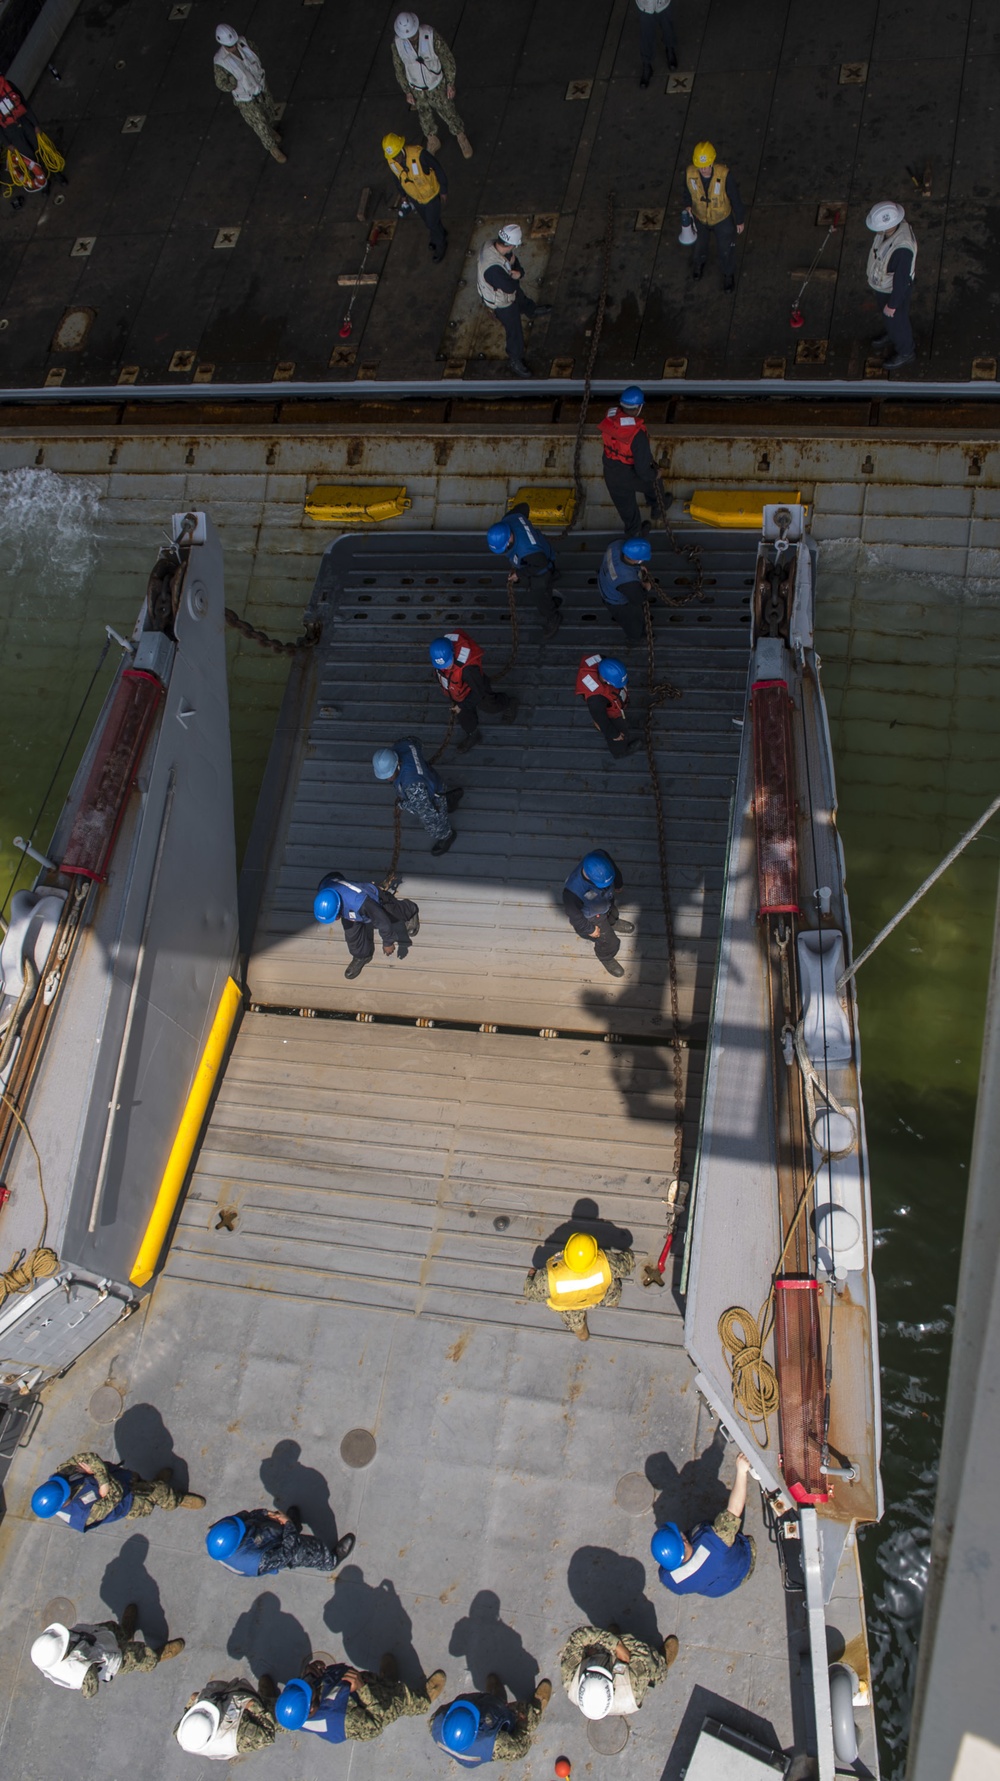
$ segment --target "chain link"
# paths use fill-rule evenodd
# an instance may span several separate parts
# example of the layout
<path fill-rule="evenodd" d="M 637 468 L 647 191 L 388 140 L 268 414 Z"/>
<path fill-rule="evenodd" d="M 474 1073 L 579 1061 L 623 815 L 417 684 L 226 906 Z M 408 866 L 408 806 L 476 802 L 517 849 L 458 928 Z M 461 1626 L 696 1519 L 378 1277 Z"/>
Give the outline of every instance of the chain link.
<path fill-rule="evenodd" d="M 320 640 L 321 626 L 317 620 L 307 619 L 302 633 L 294 642 L 277 640 L 241 617 L 232 609 L 225 608 L 225 618 L 227 625 L 243 636 L 276 654 L 292 656 L 300 651 L 315 647 Z"/>
<path fill-rule="evenodd" d="M 608 193 L 601 283 L 586 367 L 574 448 L 573 475 L 575 494 L 574 514 L 571 526 L 579 521 L 583 511 L 584 495 L 582 476 L 582 454 L 584 433 L 587 421 L 593 371 L 599 346 L 606 310 L 613 240 L 615 193 Z"/>

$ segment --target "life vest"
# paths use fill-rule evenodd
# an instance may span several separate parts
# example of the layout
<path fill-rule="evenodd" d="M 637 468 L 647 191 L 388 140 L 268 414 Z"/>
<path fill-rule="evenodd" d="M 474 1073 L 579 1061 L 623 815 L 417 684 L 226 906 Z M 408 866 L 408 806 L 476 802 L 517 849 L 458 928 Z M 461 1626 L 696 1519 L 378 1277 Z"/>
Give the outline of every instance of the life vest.
<path fill-rule="evenodd" d="M 581 862 L 565 881 L 564 888 L 579 899 L 586 913 L 596 916 L 607 913 L 614 901 L 615 891 L 614 885 L 602 888 L 595 886 L 584 876 Z"/>
<path fill-rule="evenodd" d="M 402 152 L 405 164 L 401 168 L 398 156 L 391 160 L 389 164 L 407 197 L 416 205 L 425 205 L 440 192 L 440 183 L 434 171 L 424 172 L 421 163 L 421 145 L 406 145 Z"/>
<path fill-rule="evenodd" d="M 122 1667 L 122 1656 L 117 1640 L 108 1629 L 86 1624 L 80 1624 L 71 1628 L 71 1645 L 65 1656 L 42 1671 L 55 1685 L 73 1690 L 81 1690 L 91 1665 L 99 1665 L 99 1681 L 109 1683 Z"/>
<path fill-rule="evenodd" d="M 246 1523 L 247 1531 L 242 1542 L 227 1558 L 216 1561 L 239 1575 L 254 1577 L 260 1574 L 262 1559 L 283 1541 L 282 1526 L 268 1519 L 259 1519 L 251 1512 L 243 1512 L 240 1517 Z M 345 887 L 341 882 L 339 887 L 343 900 Z"/>
<path fill-rule="evenodd" d="M 752 1561 L 752 1550 L 747 1536 L 738 1533 L 732 1546 L 728 1546 L 715 1532 L 710 1524 L 694 1530 L 688 1537 L 693 1549 L 692 1556 L 673 1569 L 659 1568 L 659 1578 L 666 1588 L 677 1594 L 698 1594 L 713 1597 L 721 1597 L 735 1590 L 748 1574 Z"/>
<path fill-rule="evenodd" d="M 519 515 L 504 515 L 506 523 L 510 526 L 514 536 L 513 544 L 506 553 L 509 562 L 516 567 L 527 558 L 541 554 L 549 562 L 554 561 L 554 553 L 548 540 L 534 530 L 530 524 Z"/>
<path fill-rule="evenodd" d="M 27 113 L 27 106 L 19 90 L 0 75 L 0 127 L 6 128 L 18 122 Z"/>
<path fill-rule="evenodd" d="M 424 759 L 417 745 L 407 737 L 392 745 L 400 763 L 396 781 L 397 795 L 404 794 L 416 784 L 424 783 L 433 796 L 443 790 L 443 783 L 438 775 Z"/>
<path fill-rule="evenodd" d="M 869 254 L 867 269 L 867 279 L 870 287 L 881 295 L 891 294 L 893 287 L 893 277 L 889 269 L 889 262 L 896 251 L 902 249 L 911 252 L 910 280 L 913 281 L 917 256 L 917 243 L 910 225 L 904 220 L 891 234 L 879 233 L 875 238 Z"/>
<path fill-rule="evenodd" d="M 351 1688 L 343 1679 L 348 1666 L 344 1663 L 327 1666 L 322 1679 L 319 1703 L 312 1715 L 304 1722 L 302 1729 L 313 1733 L 334 1744 L 343 1743 L 346 1739 L 346 1710 L 351 1697 Z"/>
<path fill-rule="evenodd" d="M 459 1700 L 472 1700 L 480 1711 L 480 1725 L 475 1741 L 461 1752 L 451 1751 L 444 1742 L 441 1728 L 447 1708 L 440 1708 L 430 1721 L 432 1740 L 456 1762 L 467 1768 L 472 1768 L 492 1762 L 497 1737 L 500 1731 L 515 1731 L 518 1723 L 516 1707 L 513 1703 L 502 1703 L 493 1696 L 468 1695 L 455 1697 Z"/>
<path fill-rule="evenodd" d="M 509 275 L 513 262 L 500 252 L 493 241 L 488 241 L 480 251 L 477 266 L 477 285 L 480 296 L 484 304 L 491 309 L 504 308 L 516 303 L 517 291 L 499 290 L 486 282 L 485 272 L 496 265 Z"/>
<path fill-rule="evenodd" d="M 202 1695 L 182 1717 L 181 1724 L 190 1712 L 209 1707 L 218 1723 L 209 1743 L 198 1751 L 198 1756 L 209 1760 L 230 1761 L 239 1754 L 238 1743 L 239 1726 L 245 1707 L 259 1704 L 255 1696 L 248 1691 L 240 1689 L 227 1696 L 223 1694 L 217 1697 L 209 1691 Z"/>
<path fill-rule="evenodd" d="M 479 666 L 483 659 L 483 651 L 466 633 L 458 632 L 445 634 L 453 647 L 454 661 L 448 669 L 437 671 L 439 681 L 443 689 L 455 703 L 462 703 L 469 695 L 472 689 L 464 683 L 463 672 L 466 666 Z"/>
<path fill-rule="evenodd" d="M 549 1293 L 548 1306 L 557 1311 L 588 1308 L 600 1304 L 614 1278 L 605 1253 L 600 1249 L 593 1270 L 583 1275 L 568 1268 L 561 1254 L 547 1262 L 547 1274 Z M 599 912 L 605 912 L 613 898 L 613 889 L 596 893 L 607 900 Z M 579 874 L 573 874 L 566 887 L 576 890 L 574 880 Z"/>
<path fill-rule="evenodd" d="M 68 1480 L 74 1493 L 56 1513 L 56 1519 L 62 1520 L 75 1531 L 91 1531 L 95 1527 L 105 1527 L 128 1514 L 133 1502 L 133 1474 L 121 1467 L 109 1464 L 106 1470 L 122 1485 L 124 1494 L 118 1506 L 98 1522 L 88 1525 L 88 1518 L 95 1504 L 101 1500 L 97 1480 L 89 1474 L 73 1473 Z"/>
<path fill-rule="evenodd" d="M 633 445 L 638 434 L 647 432 L 646 425 L 640 414 L 628 412 L 616 405 L 609 410 L 600 424 L 600 430 L 605 458 L 628 465 L 633 464 Z"/>
<path fill-rule="evenodd" d="M 341 898 L 341 920 L 355 922 L 370 922 L 372 918 L 364 916 L 361 912 L 362 904 L 369 898 L 377 903 L 379 895 L 378 887 L 374 883 L 362 881 L 356 884 L 342 879 L 337 879 L 332 887 L 338 890 Z"/>
<path fill-rule="evenodd" d="M 623 553 L 625 540 L 613 542 L 608 548 L 600 565 L 598 576 L 599 591 L 605 604 L 611 607 L 619 607 L 628 604 L 628 596 L 623 592 L 620 584 L 640 581 L 640 569 L 638 565 L 628 562 Z"/>
<path fill-rule="evenodd" d="M 434 90 L 441 82 L 443 74 L 442 64 L 434 49 L 434 31 L 430 25 L 420 25 L 415 46 L 412 38 L 395 37 L 395 46 L 404 65 L 410 87 L 423 90 Z"/>
<path fill-rule="evenodd" d="M 687 168 L 686 183 L 695 217 L 701 223 L 714 226 L 731 215 L 732 207 L 726 193 L 726 182 L 729 170 L 727 165 L 717 161 L 714 166 L 707 190 L 700 171 L 692 164 Z"/>
<path fill-rule="evenodd" d="M 598 670 L 602 658 L 599 653 L 582 657 L 578 671 L 575 692 L 586 699 L 598 695 L 607 701 L 609 716 L 614 719 L 623 718 L 628 696 L 628 688 L 616 689 L 602 679 Z"/>

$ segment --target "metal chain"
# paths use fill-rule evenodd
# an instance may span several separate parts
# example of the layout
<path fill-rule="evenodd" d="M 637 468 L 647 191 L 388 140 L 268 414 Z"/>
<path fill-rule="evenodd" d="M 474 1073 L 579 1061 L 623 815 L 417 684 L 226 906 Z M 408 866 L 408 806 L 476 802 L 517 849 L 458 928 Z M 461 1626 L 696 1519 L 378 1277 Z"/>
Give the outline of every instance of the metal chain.
<path fill-rule="evenodd" d="M 575 496 L 574 514 L 570 525 L 576 524 L 582 515 L 584 500 L 582 473 L 582 450 L 590 397 L 592 377 L 605 317 L 613 240 L 615 193 L 608 193 L 601 283 L 586 367 L 574 448 L 573 473 Z"/>
<path fill-rule="evenodd" d="M 694 583 L 690 591 L 682 596 L 669 596 L 648 572 L 643 572 L 643 578 L 665 605 L 676 607 L 686 605 L 695 600 L 701 601 L 705 599 L 702 552 L 697 544 L 684 545 L 680 542 L 668 517 L 666 504 L 661 481 L 657 478 L 655 488 L 660 525 L 666 534 L 672 549 L 676 555 L 688 558 L 693 565 L 695 574 Z"/>
<path fill-rule="evenodd" d="M 644 739 L 655 805 L 661 895 L 667 945 L 671 1032 L 670 1036 L 674 1102 L 673 1180 L 680 1181 L 685 1106 L 683 1057 L 680 1034 L 679 1001 L 674 929 L 669 880 L 669 868 L 662 791 L 655 755 L 653 728 L 654 712 L 667 699 L 681 696 L 680 689 L 665 681 L 657 684 L 653 624 L 649 602 L 644 605 L 649 703 L 644 725 Z"/>
<path fill-rule="evenodd" d="M 316 646 L 320 640 L 321 626 L 317 620 L 307 619 L 302 634 L 293 642 L 277 640 L 244 619 L 231 609 L 225 608 L 226 624 L 237 631 L 243 636 L 278 655 L 293 655 L 302 650 L 309 649 Z"/>
<path fill-rule="evenodd" d="M 516 664 L 519 647 L 519 618 L 516 597 L 516 590 L 519 584 L 518 572 L 515 568 L 508 574 L 506 586 L 511 627 L 512 648 L 508 659 L 503 668 L 494 676 L 495 681 L 503 679 Z"/>

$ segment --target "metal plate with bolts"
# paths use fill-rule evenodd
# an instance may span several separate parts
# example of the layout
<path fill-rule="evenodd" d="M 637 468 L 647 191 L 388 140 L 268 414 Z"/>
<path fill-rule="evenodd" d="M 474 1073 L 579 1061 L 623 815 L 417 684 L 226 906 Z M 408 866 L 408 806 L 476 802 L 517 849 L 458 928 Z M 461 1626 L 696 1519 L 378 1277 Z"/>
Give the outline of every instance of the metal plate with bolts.
<path fill-rule="evenodd" d="M 571 378 L 573 373 L 574 360 L 569 357 L 561 357 L 551 360 L 549 375 L 552 378 Z"/>
<path fill-rule="evenodd" d="M 786 359 L 784 355 L 771 355 L 764 360 L 762 368 L 762 377 L 767 378 L 784 378 L 786 371 Z"/>
<path fill-rule="evenodd" d="M 616 1504 L 630 1515 L 639 1516 L 649 1512 L 652 1508 L 655 1495 L 655 1489 L 643 1473 L 632 1472 L 620 1478 L 616 1486 L 614 1495 Z"/>
<path fill-rule="evenodd" d="M 121 133 L 126 134 L 136 134 L 141 132 L 146 120 L 146 114 L 134 114 L 127 116 L 123 124 Z"/>
<path fill-rule="evenodd" d="M 669 379 L 686 377 L 688 358 L 684 357 L 668 357 L 664 362 L 662 376 Z"/>
<path fill-rule="evenodd" d="M 818 207 L 816 218 L 816 225 L 829 228 L 833 223 L 842 228 L 846 220 L 847 208 L 845 201 L 821 201 Z"/>
<path fill-rule="evenodd" d="M 464 377 L 467 361 L 463 358 L 448 358 L 445 363 L 442 373 L 443 378 L 455 379 Z"/>
<path fill-rule="evenodd" d="M 798 342 L 795 354 L 795 363 L 800 364 L 822 364 L 826 362 L 828 343 L 826 338 L 818 339 L 803 339 Z"/>
<path fill-rule="evenodd" d="M 90 257 L 96 241 L 96 237 L 81 236 L 75 240 L 71 249 L 70 257 Z"/>
<path fill-rule="evenodd" d="M 40 1619 L 43 1626 L 59 1623 L 66 1626 L 71 1626 L 77 1618 L 77 1608 L 75 1602 L 65 1596 L 55 1596 L 40 1611 Z"/>
<path fill-rule="evenodd" d="M 588 1742 L 594 1750 L 603 1755 L 615 1755 L 621 1753 L 627 1745 L 630 1733 L 627 1720 L 620 1716 L 612 1716 L 601 1720 L 588 1722 L 587 1729 Z"/>
<path fill-rule="evenodd" d="M 188 349 L 178 349 L 173 353 L 168 366 L 168 371 L 175 373 L 186 373 L 193 370 L 196 360 L 196 351 Z"/>
<path fill-rule="evenodd" d="M 358 380 L 374 380 L 378 378 L 379 361 L 373 361 L 369 360 L 361 363 L 358 368 L 357 373 Z"/>
<path fill-rule="evenodd" d="M 971 369 L 971 380 L 976 381 L 995 381 L 997 377 L 997 371 L 998 363 L 997 358 L 982 357 L 973 359 Z"/>
<path fill-rule="evenodd" d="M 530 239 L 550 239 L 555 233 L 559 219 L 559 212 L 553 213 L 540 213 L 533 217 L 530 230 Z"/>
<path fill-rule="evenodd" d="M 839 84 L 847 84 L 862 85 L 866 83 L 868 71 L 868 62 L 850 62 L 840 65 Z"/>
<path fill-rule="evenodd" d="M 290 381 L 294 378 L 295 368 L 295 361 L 281 361 L 276 365 L 272 375 L 272 381 Z"/>
<path fill-rule="evenodd" d="M 127 365 L 122 367 L 118 375 L 117 381 L 118 385 L 134 385 L 138 380 L 140 368 L 134 365 Z"/>
<path fill-rule="evenodd" d="M 565 97 L 566 101 L 581 100 L 589 100 L 593 86 L 593 79 L 580 79 L 570 81 L 566 90 Z"/>
<path fill-rule="evenodd" d="M 95 1390 L 90 1399 L 88 1407 L 91 1416 L 97 1423 L 110 1424 L 115 1422 L 121 1414 L 124 1402 L 123 1395 L 119 1389 L 108 1383 Z"/>
<path fill-rule="evenodd" d="M 194 372 L 193 381 L 195 384 L 210 383 L 214 377 L 215 365 L 213 362 L 203 362 L 198 364 Z"/>
<path fill-rule="evenodd" d="M 352 1469 L 363 1469 L 371 1463 L 377 1453 L 377 1445 L 374 1435 L 368 1430 L 359 1428 L 349 1431 L 343 1438 L 340 1448 L 341 1457 L 345 1464 Z"/>
<path fill-rule="evenodd" d="M 642 208 L 636 213 L 635 231 L 658 232 L 662 229 L 665 213 L 664 208 Z"/>
<path fill-rule="evenodd" d="M 675 71 L 669 75 L 665 91 L 669 95 L 678 95 L 689 96 L 693 90 L 695 76 L 693 71 Z"/>
<path fill-rule="evenodd" d="M 864 373 L 865 378 L 879 378 L 886 375 L 884 361 L 879 355 L 872 355 L 865 360 Z"/>
<path fill-rule="evenodd" d="M 349 366 L 354 364 L 356 357 L 356 349 L 343 344 L 338 344 L 333 349 L 329 361 L 329 368 L 334 368 L 340 366 Z"/>
<path fill-rule="evenodd" d="M 65 378 L 66 372 L 66 367 L 52 367 L 47 373 L 44 382 L 44 387 L 49 388 L 61 386 Z"/>
<path fill-rule="evenodd" d="M 219 227 L 213 245 L 214 249 L 231 249 L 235 247 L 241 232 L 241 226 Z"/>

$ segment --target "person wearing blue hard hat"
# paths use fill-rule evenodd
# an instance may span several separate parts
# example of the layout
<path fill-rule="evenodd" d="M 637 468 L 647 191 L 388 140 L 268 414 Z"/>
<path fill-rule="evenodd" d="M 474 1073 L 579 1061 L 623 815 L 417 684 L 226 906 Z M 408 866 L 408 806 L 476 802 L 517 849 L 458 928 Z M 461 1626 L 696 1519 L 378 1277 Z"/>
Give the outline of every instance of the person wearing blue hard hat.
<path fill-rule="evenodd" d="M 598 573 L 599 592 L 608 614 L 624 632 L 626 650 L 642 640 L 645 634 L 645 608 L 653 594 L 648 568 L 652 553 L 648 539 L 644 537 L 629 537 L 614 541 L 606 549 Z"/>
<path fill-rule="evenodd" d="M 668 1523 L 657 1529 L 651 1540 L 651 1554 L 658 1566 L 659 1581 L 673 1593 L 721 1597 L 736 1590 L 752 1572 L 756 1562 L 756 1545 L 753 1538 L 742 1531 L 751 1466 L 748 1458 L 741 1452 L 736 1459 L 736 1477 L 726 1508 L 710 1523 L 699 1524 L 686 1535 L 676 1523 Z"/>
<path fill-rule="evenodd" d="M 39 1519 L 56 1519 L 76 1531 L 89 1531 L 118 1520 L 145 1518 L 156 1508 L 170 1511 L 179 1508 L 194 1510 L 205 1508 L 205 1497 L 194 1493 L 180 1491 L 171 1484 L 171 1470 L 165 1467 L 151 1482 L 115 1462 L 108 1461 L 90 1451 L 73 1455 L 33 1492 L 31 1503 L 33 1512 Z"/>
<path fill-rule="evenodd" d="M 332 1573 L 353 1550 L 357 1538 L 352 1532 L 342 1536 L 332 1548 L 314 1535 L 302 1534 L 302 1515 L 295 1505 L 285 1512 L 263 1508 L 235 1512 L 214 1522 L 206 1535 L 206 1549 L 210 1557 L 234 1573 L 249 1577 L 271 1575 L 283 1570 L 306 1568 Z"/>
<path fill-rule="evenodd" d="M 463 1768 L 474 1768 L 488 1763 L 520 1760 L 528 1753 L 546 1707 L 551 1699 L 552 1687 L 548 1678 L 538 1682 L 530 1702 L 509 1701 L 503 1684 L 495 1674 L 489 1674 L 483 1691 L 465 1692 L 437 1710 L 431 1718 L 429 1728 L 433 1742 Z"/>
<path fill-rule="evenodd" d="M 620 916 L 614 899 L 623 886 L 622 874 L 609 854 L 602 850 L 592 850 L 586 854 L 565 881 L 562 896 L 564 910 L 576 933 L 582 938 L 593 943 L 596 958 L 610 975 L 620 979 L 625 973 L 616 956 L 620 947 L 619 935 L 634 933 L 634 925 Z"/>
<path fill-rule="evenodd" d="M 507 512 L 502 519 L 489 527 L 485 538 L 490 549 L 495 554 L 504 556 L 514 572 L 519 585 L 527 586 L 533 594 L 543 626 L 542 642 L 550 641 L 558 631 L 561 620 L 561 599 L 553 594 L 553 584 L 558 572 L 554 550 L 548 540 L 531 522 L 528 502 L 521 502 Z"/>
<path fill-rule="evenodd" d="M 426 759 L 416 738 L 404 736 L 391 746 L 376 749 L 372 762 L 375 778 L 381 782 L 394 784 L 397 807 L 415 817 L 433 838 L 432 853 L 438 855 L 447 852 L 457 837 L 450 821 L 450 814 L 463 797 L 463 788 L 447 788 L 440 776 Z"/>
<path fill-rule="evenodd" d="M 625 534 L 630 537 L 647 530 L 657 511 L 660 470 L 653 457 L 645 421 L 641 418 L 645 395 L 637 386 L 630 386 L 623 391 L 618 403 L 609 409 L 600 424 L 603 449 L 603 475 L 608 492 L 620 516 Z M 637 494 L 645 495 L 651 519 L 640 524 Z M 664 505 L 669 506 L 671 497 L 667 491 L 661 490 Z"/>
<path fill-rule="evenodd" d="M 311 1658 L 300 1676 L 288 1682 L 278 1697 L 274 1713 L 280 1727 L 290 1731 L 305 1730 L 333 1744 L 373 1740 L 400 1717 L 424 1716 L 445 1689 L 446 1673 L 436 1669 L 418 1688 L 412 1688 L 400 1680 L 394 1656 L 385 1654 L 377 1674 L 340 1662 L 328 1663 L 323 1658 Z"/>
<path fill-rule="evenodd" d="M 350 879 L 338 870 L 325 874 L 312 900 L 314 917 L 320 924 L 330 924 L 339 918 L 352 959 L 343 974 L 349 979 L 356 979 L 374 956 L 376 931 L 381 937 L 383 955 L 404 960 L 408 953 L 410 940 L 419 932 L 419 906 L 410 899 L 398 899 L 393 893 L 371 881 Z"/>
<path fill-rule="evenodd" d="M 575 690 L 577 695 L 583 698 L 594 726 L 602 735 L 613 759 L 621 759 L 641 749 L 643 745 L 641 739 L 628 737 L 626 710 L 628 701 L 628 678 L 626 665 L 617 658 L 595 652 L 582 657 L 578 669 Z"/>

